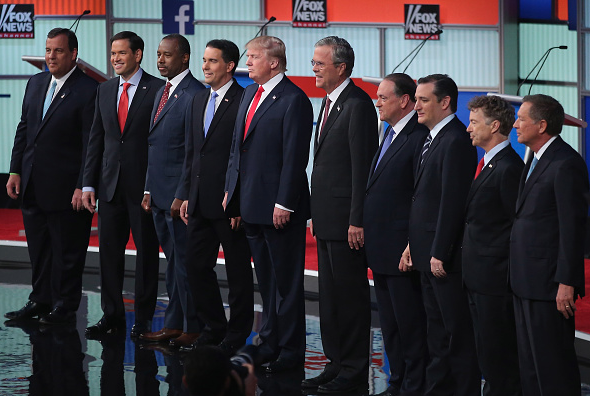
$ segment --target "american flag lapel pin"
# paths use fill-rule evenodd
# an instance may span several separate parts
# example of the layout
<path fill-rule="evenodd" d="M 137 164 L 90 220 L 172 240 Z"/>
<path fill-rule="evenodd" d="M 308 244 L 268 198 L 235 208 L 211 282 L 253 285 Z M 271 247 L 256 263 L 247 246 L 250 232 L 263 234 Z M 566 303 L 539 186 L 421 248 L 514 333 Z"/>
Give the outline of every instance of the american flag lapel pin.
<path fill-rule="evenodd" d="M 340 106 L 337 106 L 337 111 L 340 111 L 341 110 Z"/>
<path fill-rule="evenodd" d="M 224 100 L 225 102 L 229 102 L 229 101 L 226 97 Z"/>
<path fill-rule="evenodd" d="M 494 166 L 491 164 L 489 164 L 488 167 L 491 168 Z"/>
<path fill-rule="evenodd" d="M 273 96 L 273 100 L 277 99 L 276 98 L 276 96 Z"/>
<path fill-rule="evenodd" d="M 146 86 L 144 86 L 141 88 L 145 90 L 146 88 Z"/>
<path fill-rule="evenodd" d="M 176 93 L 174 96 L 177 100 L 178 97 Z"/>
<path fill-rule="evenodd" d="M 61 95 L 62 100 L 64 97 L 65 97 L 65 93 Z"/>

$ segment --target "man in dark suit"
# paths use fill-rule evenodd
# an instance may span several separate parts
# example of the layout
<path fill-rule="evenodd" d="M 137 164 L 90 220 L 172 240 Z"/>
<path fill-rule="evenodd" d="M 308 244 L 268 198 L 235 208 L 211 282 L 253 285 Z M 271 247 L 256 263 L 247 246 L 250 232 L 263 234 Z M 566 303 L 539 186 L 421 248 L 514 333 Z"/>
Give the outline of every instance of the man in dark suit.
<path fill-rule="evenodd" d="M 100 200 L 99 217 L 99 227 L 101 282 L 101 303 L 104 315 L 99 322 L 86 330 L 87 336 L 94 337 L 117 331 L 125 331 L 125 311 L 122 296 L 125 250 L 131 228 L 137 251 L 135 276 L 135 323 L 131 332 L 132 337 L 138 337 L 141 333 L 150 331 L 157 295 L 159 247 L 152 216 L 142 210 L 141 204 L 144 191 L 148 149 L 148 135 L 154 98 L 163 81 L 148 74 L 140 67 L 144 45 L 143 40 L 133 32 L 123 31 L 111 37 L 111 65 L 119 76 L 100 85 L 97 92 L 96 106 L 84 172 L 84 205 L 92 214 L 96 209 L 96 198 Z"/>
<path fill-rule="evenodd" d="M 389 124 L 383 141 L 372 162 L 364 203 L 364 216 L 365 246 L 368 264 L 372 270 L 382 332 L 391 374 L 388 389 L 381 395 L 386 396 L 423 394 L 425 383 L 425 371 L 428 360 L 428 352 L 426 342 L 426 318 L 421 294 L 420 275 L 417 271 L 399 272 L 398 265 L 407 243 L 410 210 L 414 188 L 414 177 L 423 143 L 429 132 L 427 128 L 418 122 L 418 117 L 414 109 L 416 84 L 410 76 L 400 73 L 385 76 L 378 89 L 376 106 L 379 110 L 380 119 Z"/>
<path fill-rule="evenodd" d="M 491 396 L 515 396 L 521 394 L 512 293 L 508 285 L 509 240 L 513 221 L 520 177 L 524 164 L 522 160 L 510 145 L 509 137 L 514 121 L 514 108 L 510 103 L 496 96 L 476 96 L 467 104 L 471 114 L 468 129 L 473 145 L 486 150 L 477 167 L 475 178 L 468 195 L 462 249 L 463 282 L 467 290 L 475 334 L 479 366 L 485 379 L 484 394 Z"/>
<path fill-rule="evenodd" d="M 56 324 L 74 321 L 81 297 L 83 271 L 90 232 L 91 215 L 82 211 L 82 178 L 85 155 L 94 107 L 97 83 L 76 67 L 78 44 L 75 34 L 68 29 L 56 28 L 49 32 L 46 42 L 45 61 L 49 71 L 37 74 L 29 80 L 23 101 L 22 114 L 16 132 L 10 167 L 10 175 L 6 187 L 8 195 L 13 199 L 22 198 L 22 211 L 32 269 L 32 291 L 26 304 L 20 310 L 5 313 L 7 319 L 22 319 L 38 316 L 43 324 Z"/>
<path fill-rule="evenodd" d="M 181 209 L 181 218 L 187 223 L 188 241 L 187 250 L 188 264 L 187 269 L 194 303 L 201 318 L 206 325 L 197 341 L 196 345 L 212 344 L 219 345 L 227 355 L 233 355 L 245 342 L 252 330 L 253 318 L 253 281 L 250 250 L 244 229 L 239 224 L 239 214 L 230 207 L 225 212 L 222 206 L 224 194 L 224 176 L 227 170 L 236 116 L 243 90 L 233 77 L 239 60 L 239 49 L 233 42 L 226 40 L 211 40 L 205 47 L 202 67 L 206 82 L 211 88 L 197 93 L 186 115 L 186 154 L 179 197 L 184 200 Z M 217 261 L 220 243 L 223 247 L 229 291 L 230 320 L 227 321 L 214 267 Z"/>
<path fill-rule="evenodd" d="M 166 86 L 161 88 L 156 95 L 152 110 L 148 140 L 148 163 L 145 190 L 142 206 L 145 211 L 152 213 L 158 238 L 168 262 L 166 273 L 166 287 L 169 298 L 169 302 L 166 308 L 163 328 L 155 332 L 140 334 L 140 339 L 152 342 L 168 342 L 175 347 L 190 345 L 198 336 L 200 325 L 190 291 L 187 275 L 185 254 L 186 246 L 186 226 L 179 217 L 182 200 L 175 198 L 179 191 L 185 151 L 185 114 L 195 94 L 205 88 L 189 71 L 190 53 L 190 45 L 187 39 L 178 33 L 164 37 L 160 42 L 157 53 L 157 64 L 161 75 L 167 79 Z"/>
<path fill-rule="evenodd" d="M 588 174 L 585 162 L 579 154 L 559 136 L 564 120 L 564 109 L 554 98 L 544 95 L 524 96 L 514 127 L 517 129 L 518 141 L 528 146 L 534 154 L 527 162 L 521 177 L 515 218 L 510 239 L 510 279 L 513 292 L 522 387 L 524 395 L 576 395 L 581 393 L 580 376 L 574 344 L 576 298 L 584 296 L 584 248 L 585 226 L 587 215 Z"/>
<path fill-rule="evenodd" d="M 266 372 L 274 373 L 302 366 L 305 350 L 305 313 L 303 282 L 306 223 L 310 216 L 309 201 L 309 190 L 306 172 L 313 119 L 312 105 L 305 94 L 284 75 L 286 68 L 285 44 L 277 37 L 263 36 L 252 40 L 246 45 L 249 76 L 256 82 L 246 88 L 238 110 L 225 185 L 224 209 L 238 203 L 254 261 L 258 284 L 263 302 L 262 325 L 259 334 L 260 342 L 257 363 L 270 362 Z"/>
<path fill-rule="evenodd" d="M 467 195 L 474 176 L 477 160 L 476 149 L 472 146 L 464 124 L 456 116 L 458 90 L 454 81 L 446 75 L 436 74 L 419 79 L 416 91 L 416 109 L 419 122 L 431 130 L 421 149 L 420 162 L 415 179 L 409 226 L 409 244 L 400 262 L 400 270 L 405 271 L 415 268 L 421 273 L 422 294 L 427 318 L 428 331 L 427 340 L 431 359 L 426 371 L 426 394 L 479 395 L 481 385 L 475 349 L 474 333 L 466 294 L 463 288 L 461 270 L 461 245 L 464 214 Z"/>
<path fill-rule="evenodd" d="M 367 389 L 370 342 L 370 301 L 363 233 L 363 201 L 370 163 L 378 145 L 377 119 L 371 98 L 350 79 L 354 64 L 354 51 L 346 40 L 331 35 L 318 41 L 315 46 L 312 62 L 317 87 L 325 90 L 327 94 L 322 105 L 322 111 L 318 118 L 314 140 L 314 155 L 311 185 L 312 232 L 317 238 L 320 302 L 320 321 L 323 350 L 329 362 L 319 376 L 304 380 L 301 385 L 305 388 L 318 388 L 318 392 L 345 392 L 356 388 Z"/>

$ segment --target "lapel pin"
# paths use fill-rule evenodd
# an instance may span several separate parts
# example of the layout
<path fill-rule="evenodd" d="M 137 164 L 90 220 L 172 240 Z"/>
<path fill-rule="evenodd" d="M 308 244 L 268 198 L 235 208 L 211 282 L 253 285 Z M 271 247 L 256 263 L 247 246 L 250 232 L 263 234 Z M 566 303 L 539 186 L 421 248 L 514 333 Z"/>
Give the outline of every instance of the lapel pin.
<path fill-rule="evenodd" d="M 273 100 L 276 99 L 276 95 L 273 95 Z"/>
<path fill-rule="evenodd" d="M 65 94 L 62 94 L 61 98 L 63 99 L 65 96 Z"/>
<path fill-rule="evenodd" d="M 488 167 L 491 168 L 494 166 L 491 164 L 489 164 Z"/>
<path fill-rule="evenodd" d="M 147 88 L 144 86 L 141 88 L 145 90 Z"/>
<path fill-rule="evenodd" d="M 178 98 L 177 94 L 175 94 L 174 97 L 177 98 Z"/>
<path fill-rule="evenodd" d="M 340 106 L 337 106 L 337 111 L 340 111 L 341 110 Z"/>
<path fill-rule="evenodd" d="M 226 97 L 224 100 L 225 102 L 229 102 L 229 101 Z"/>

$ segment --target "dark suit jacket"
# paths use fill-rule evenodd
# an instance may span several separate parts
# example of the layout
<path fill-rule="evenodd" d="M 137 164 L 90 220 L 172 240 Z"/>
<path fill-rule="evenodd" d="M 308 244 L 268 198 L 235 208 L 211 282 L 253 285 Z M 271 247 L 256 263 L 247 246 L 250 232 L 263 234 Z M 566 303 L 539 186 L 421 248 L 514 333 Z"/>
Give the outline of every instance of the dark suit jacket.
<path fill-rule="evenodd" d="M 165 87 L 160 88 L 155 96 L 150 120 L 150 129 L 148 139 L 148 164 L 146 177 L 145 190 L 150 192 L 151 202 L 161 209 L 169 210 L 174 199 L 180 191 L 180 183 L 185 153 L 185 135 L 186 131 L 185 116 L 187 109 L 191 106 L 194 95 L 206 87 L 189 72 L 176 87 L 161 111 L 155 123 L 154 119 Z"/>
<path fill-rule="evenodd" d="M 206 138 L 204 134 L 204 123 L 205 111 L 208 103 L 210 90 L 205 90 L 197 93 L 187 114 L 186 149 L 181 188 L 176 197 L 184 200 L 189 199 L 188 213 L 193 216 L 198 206 L 201 214 L 207 218 L 216 219 L 223 219 L 232 214 L 239 215 L 229 207 L 225 213 L 221 204 L 224 196 L 225 176 L 227 170 L 237 112 L 244 89 L 234 79 L 215 113 Z"/>
<path fill-rule="evenodd" d="M 285 76 L 259 106 L 251 122 L 245 140 L 243 138 L 248 108 L 258 88 L 258 84 L 252 84 L 245 89 L 237 114 L 226 180 L 225 189 L 228 193 L 228 202 L 236 198 L 234 194 L 239 183 L 240 212 L 244 221 L 253 224 L 272 225 L 275 202 L 295 212 L 291 214 L 291 222 L 304 221 L 310 218 L 309 199 L 309 189 L 306 171 L 313 120 L 313 112 L 311 104 L 304 92 Z"/>
<path fill-rule="evenodd" d="M 74 190 L 82 187 L 82 179 L 86 149 L 94 111 L 97 82 L 76 68 L 55 96 L 43 121 L 42 116 L 44 102 L 52 75 L 48 72 L 40 73 L 32 77 L 27 84 L 22 109 L 22 115 L 16 131 L 9 172 L 21 174 L 21 197 L 25 194 L 30 182 L 33 181 L 37 203 L 41 209 L 55 211 L 71 209 L 71 201 Z"/>
<path fill-rule="evenodd" d="M 510 145 L 509 145 L 496 154 L 473 182 L 468 196 L 462 250 L 463 280 L 468 289 L 481 294 L 501 296 L 506 295 L 510 292 L 508 285 L 508 274 L 510 234 L 515 214 L 515 209 L 519 182 L 524 164 L 522 160 Z"/>
<path fill-rule="evenodd" d="M 150 118 L 155 96 L 159 88 L 164 84 L 163 80 L 153 77 L 144 71 L 130 106 L 124 130 L 122 135 L 119 127 L 117 109 L 117 98 L 119 82 L 119 76 L 101 84 L 97 92 L 94 120 L 91 130 L 85 169 L 83 185 L 95 188 L 98 198 L 107 202 L 113 198 L 119 178 L 127 190 L 139 204 L 143 197 L 147 164 L 148 143 L 147 138 L 151 120 Z"/>
<path fill-rule="evenodd" d="M 415 113 L 387 150 L 376 169 L 375 165 L 382 149 L 378 149 L 371 165 L 364 204 L 364 228 L 366 256 L 370 268 L 375 272 L 388 275 L 402 275 L 398 268 L 399 261 L 408 241 L 408 233 L 410 210 L 414 188 L 414 176 L 419 163 L 419 157 L 423 143 L 429 132 L 427 128 L 417 122 L 417 115 Z"/>
<path fill-rule="evenodd" d="M 371 161 L 378 146 L 377 117 L 371 97 L 351 81 L 342 92 L 332 107 L 318 142 L 319 127 L 323 118 L 323 111 L 319 114 L 314 141 L 314 156 L 311 183 L 312 190 L 311 205 L 314 231 L 319 238 L 326 240 L 347 240 L 349 225 L 363 227 L 363 200 Z M 322 109 L 326 103 L 324 98 Z"/>
<path fill-rule="evenodd" d="M 430 272 L 430 258 L 434 257 L 443 261 L 445 272 L 457 272 L 461 270 L 461 241 L 466 199 L 477 165 L 477 153 L 471 142 L 465 125 L 455 116 L 450 122 L 445 125 L 432 142 L 423 162 L 418 168 L 410 217 L 409 240 L 411 253 L 414 266 L 417 270 Z"/>
<path fill-rule="evenodd" d="M 584 246 L 585 226 L 587 215 L 588 172 L 584 161 L 578 153 L 558 136 L 547 148 L 531 174 L 529 180 L 525 182 L 532 158 L 528 162 L 522 174 L 516 208 L 516 214 L 510 240 L 510 274 L 511 284 L 514 294 L 521 298 L 528 299 L 554 301 L 559 283 L 575 287 L 575 293 L 583 297 L 585 284 L 584 271 Z"/>

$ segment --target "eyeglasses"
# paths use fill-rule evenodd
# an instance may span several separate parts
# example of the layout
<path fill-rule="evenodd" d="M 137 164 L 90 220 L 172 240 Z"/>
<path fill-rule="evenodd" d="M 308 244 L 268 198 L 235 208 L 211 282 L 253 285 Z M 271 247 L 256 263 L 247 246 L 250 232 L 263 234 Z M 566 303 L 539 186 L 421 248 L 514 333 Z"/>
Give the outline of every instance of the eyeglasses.
<path fill-rule="evenodd" d="M 311 62 L 312 67 L 313 67 L 317 66 L 319 69 L 323 69 L 324 68 L 328 65 L 339 65 L 342 63 L 336 63 L 326 64 L 322 62 L 316 61 L 312 59 Z"/>

